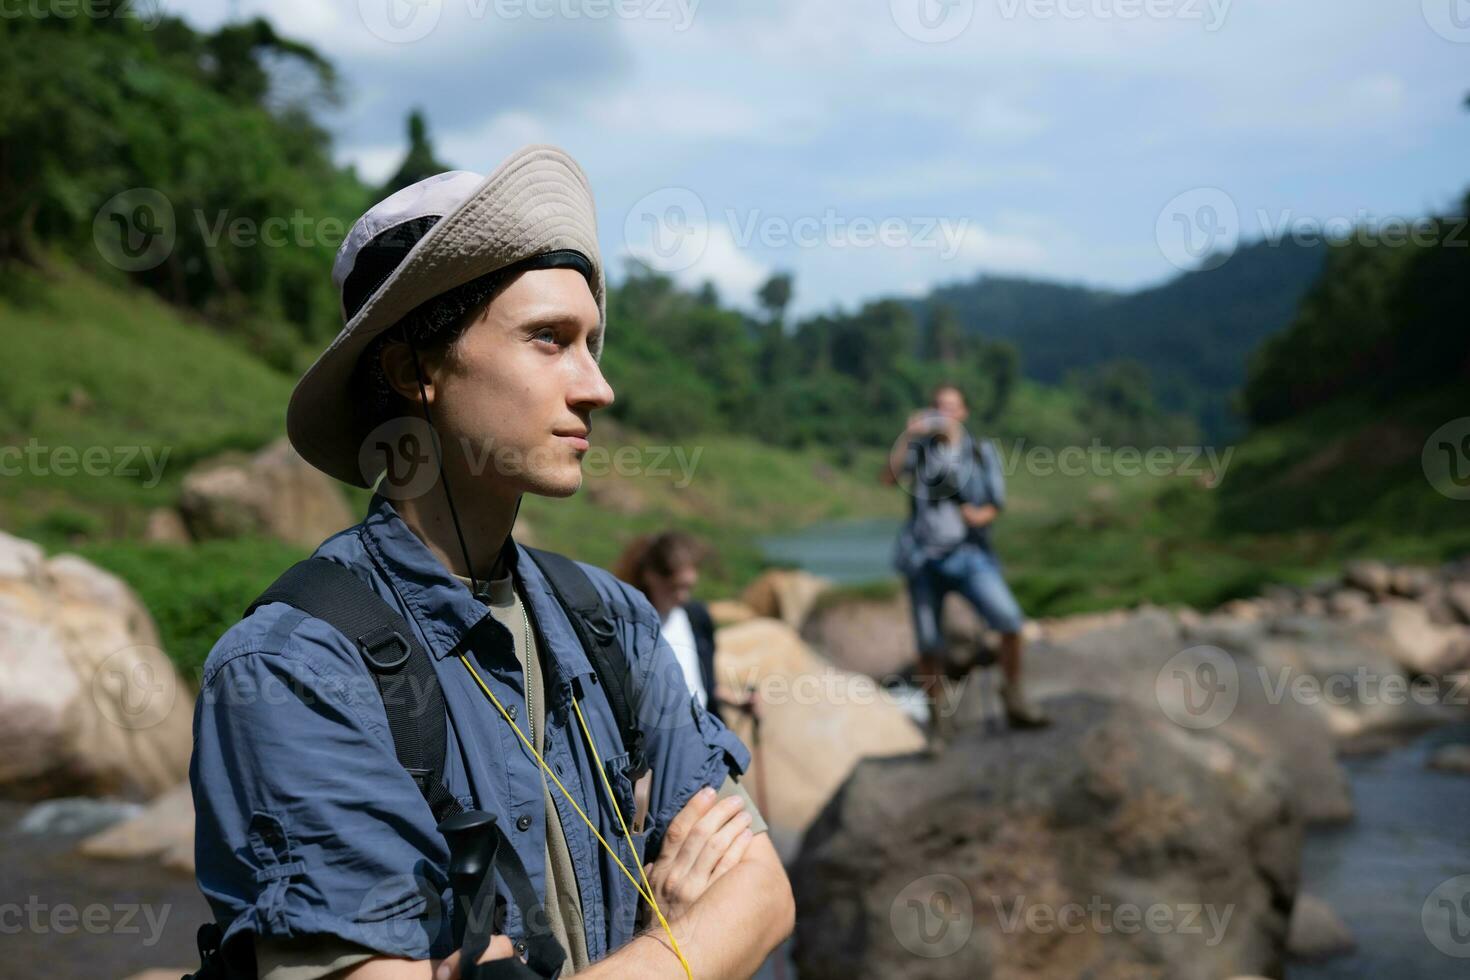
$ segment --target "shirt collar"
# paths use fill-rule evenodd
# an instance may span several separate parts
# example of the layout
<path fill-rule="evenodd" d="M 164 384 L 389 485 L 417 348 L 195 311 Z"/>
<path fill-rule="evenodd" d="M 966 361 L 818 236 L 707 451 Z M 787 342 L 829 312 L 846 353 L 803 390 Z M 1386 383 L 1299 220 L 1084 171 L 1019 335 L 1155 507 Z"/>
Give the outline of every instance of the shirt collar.
<path fill-rule="evenodd" d="M 409 610 L 435 660 L 464 651 L 457 649 L 476 625 L 490 615 L 488 607 L 451 573 L 404 521 L 388 498 L 375 492 L 360 532 L 365 548 Z M 594 671 L 561 606 L 539 566 L 512 536 L 507 537 L 503 553 L 513 579 L 522 586 L 542 648 L 556 658 L 558 679 L 564 682 Z"/>

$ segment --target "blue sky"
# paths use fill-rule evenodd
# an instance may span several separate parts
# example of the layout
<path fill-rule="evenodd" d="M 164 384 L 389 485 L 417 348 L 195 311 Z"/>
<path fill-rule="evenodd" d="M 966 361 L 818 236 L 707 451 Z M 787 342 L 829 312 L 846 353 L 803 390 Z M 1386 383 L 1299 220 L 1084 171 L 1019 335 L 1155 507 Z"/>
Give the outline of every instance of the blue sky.
<path fill-rule="evenodd" d="M 1470 0 L 532 0 L 235 0 L 240 16 L 260 14 L 329 55 L 345 76 L 348 105 L 329 119 L 341 157 L 370 179 L 384 178 L 402 158 L 405 114 L 423 106 L 440 156 L 455 166 L 487 173 L 510 151 L 527 142 L 555 142 L 577 158 L 593 181 L 604 260 L 615 278 L 626 255 L 636 254 L 689 284 L 712 278 L 727 301 L 741 305 L 773 269 L 795 274 L 797 314 L 853 305 L 877 295 L 913 294 L 984 271 L 1061 279 L 1125 289 L 1162 281 L 1190 262 L 1181 237 L 1221 229 L 1250 241 L 1281 222 L 1408 219 L 1448 207 L 1470 184 L 1470 115 L 1460 105 L 1470 86 Z M 203 28 L 227 17 L 227 0 L 165 4 Z"/>

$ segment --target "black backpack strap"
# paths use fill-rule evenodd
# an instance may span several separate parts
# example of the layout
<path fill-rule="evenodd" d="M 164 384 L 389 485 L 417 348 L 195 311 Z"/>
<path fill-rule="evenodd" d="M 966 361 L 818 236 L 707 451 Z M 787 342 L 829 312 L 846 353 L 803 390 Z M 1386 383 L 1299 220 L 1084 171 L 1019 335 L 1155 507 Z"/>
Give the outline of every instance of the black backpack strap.
<path fill-rule="evenodd" d="M 248 607 L 245 616 L 269 602 L 284 602 L 332 626 L 356 644 L 376 682 L 385 707 L 398 759 L 422 791 L 437 821 L 463 810 L 441 782 L 447 743 L 447 716 L 444 696 L 431 659 L 404 618 L 350 570 L 328 559 L 310 558 L 291 566 Z"/>
<path fill-rule="evenodd" d="M 619 641 L 606 606 L 587 574 L 575 561 L 560 554 L 523 546 L 546 576 L 577 634 L 590 660 L 614 714 L 625 751 L 629 754 L 628 778 L 635 783 L 648 769 L 644 752 L 643 734 L 637 723 L 636 703 L 628 661 Z"/>

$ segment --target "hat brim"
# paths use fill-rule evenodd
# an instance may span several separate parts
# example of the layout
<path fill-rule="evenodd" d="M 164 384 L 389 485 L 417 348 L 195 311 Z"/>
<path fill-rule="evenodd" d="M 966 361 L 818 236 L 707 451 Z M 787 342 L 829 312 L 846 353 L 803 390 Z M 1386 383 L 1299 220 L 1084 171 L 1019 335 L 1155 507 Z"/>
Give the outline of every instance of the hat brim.
<path fill-rule="evenodd" d="M 530 145 L 509 156 L 458 208 L 433 225 L 298 381 L 288 404 L 286 424 L 289 442 L 308 463 L 346 484 L 368 488 L 377 475 L 361 465 L 363 441 L 367 436 L 365 408 L 352 403 L 351 380 L 359 358 L 374 339 L 421 304 L 461 284 L 546 251 L 571 248 L 587 256 L 596 272 L 592 288 L 601 319 L 605 320 L 605 276 L 598 249 L 593 195 L 586 174 L 566 152 L 551 145 Z"/>

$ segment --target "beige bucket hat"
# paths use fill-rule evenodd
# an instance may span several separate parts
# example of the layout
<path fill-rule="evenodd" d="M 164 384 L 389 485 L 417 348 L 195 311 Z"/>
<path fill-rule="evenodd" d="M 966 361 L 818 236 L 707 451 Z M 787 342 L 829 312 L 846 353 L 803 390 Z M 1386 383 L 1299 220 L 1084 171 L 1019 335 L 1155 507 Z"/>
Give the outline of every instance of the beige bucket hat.
<path fill-rule="evenodd" d="M 368 488 L 374 475 L 361 471 L 359 451 L 367 434 L 361 408 L 352 404 L 351 380 L 360 355 L 375 338 L 424 302 L 480 276 L 547 252 L 574 251 L 589 261 L 594 274 L 589 280 L 603 322 L 606 317 L 605 276 L 598 248 L 593 193 L 584 171 L 565 151 L 550 145 L 529 145 L 511 154 L 488 177 L 461 170 L 436 175 L 400 190 L 373 207 L 355 223 L 338 251 L 332 275 L 343 303 L 344 328 L 297 382 L 287 407 L 287 435 L 294 448 L 309 464 L 348 484 Z"/>

